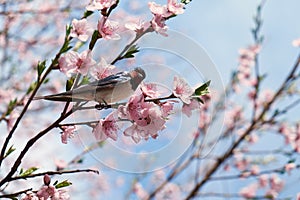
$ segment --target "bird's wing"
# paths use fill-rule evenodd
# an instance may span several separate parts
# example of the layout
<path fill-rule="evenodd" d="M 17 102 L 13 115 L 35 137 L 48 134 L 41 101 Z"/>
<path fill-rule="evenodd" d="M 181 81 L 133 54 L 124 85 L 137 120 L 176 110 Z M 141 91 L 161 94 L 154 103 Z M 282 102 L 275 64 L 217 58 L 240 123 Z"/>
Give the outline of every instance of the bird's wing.
<path fill-rule="evenodd" d="M 89 83 L 88 85 L 91 86 L 97 86 L 97 88 L 101 89 L 101 87 L 106 87 L 104 88 L 111 87 L 112 87 L 116 85 L 117 84 L 121 84 L 125 82 L 130 80 L 131 77 L 130 77 L 129 73 L 125 72 L 119 72 L 119 73 L 112 75 L 109 76 L 103 79 Z"/>

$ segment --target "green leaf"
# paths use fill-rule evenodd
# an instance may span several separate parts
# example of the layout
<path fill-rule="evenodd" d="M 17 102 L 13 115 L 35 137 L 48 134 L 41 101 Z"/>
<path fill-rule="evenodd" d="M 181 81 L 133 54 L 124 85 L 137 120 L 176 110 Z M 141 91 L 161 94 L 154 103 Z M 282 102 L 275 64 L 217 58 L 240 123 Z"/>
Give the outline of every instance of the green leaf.
<path fill-rule="evenodd" d="M 36 167 L 32 167 L 30 168 L 25 171 L 21 173 L 20 172 L 20 176 L 22 176 L 22 177 L 30 175 L 37 170 L 39 169 Z"/>
<path fill-rule="evenodd" d="M 5 155 L 4 154 L 4 158 L 5 158 L 10 155 L 10 154 L 16 150 L 17 149 L 13 147 L 13 144 L 7 151 Z"/>
<path fill-rule="evenodd" d="M 57 189 L 65 187 L 72 185 L 72 183 L 67 180 L 65 180 L 55 185 L 56 190 Z"/>
<path fill-rule="evenodd" d="M 10 101 L 7 109 L 6 115 L 8 115 L 13 111 L 17 104 L 17 98 L 15 98 L 15 99 Z"/>
<path fill-rule="evenodd" d="M 31 84 L 27 90 L 26 94 L 28 95 L 29 94 L 36 88 L 37 84 L 36 80 L 35 82 L 31 83 Z"/>
<path fill-rule="evenodd" d="M 93 14 L 93 11 L 85 11 L 84 16 L 83 14 L 83 18 L 86 18 Z"/>
<path fill-rule="evenodd" d="M 90 83 L 89 77 L 85 76 L 84 76 L 81 81 L 80 85 L 84 85 Z"/>
<path fill-rule="evenodd" d="M 38 76 L 38 80 L 40 80 L 41 75 L 45 69 L 46 67 L 46 60 L 42 61 L 44 62 L 38 62 L 37 69 Z"/>
<path fill-rule="evenodd" d="M 203 84 L 199 87 L 196 89 L 194 94 L 197 96 L 201 96 L 209 93 L 208 87 L 209 87 L 211 81 L 210 80 L 208 81 L 207 82 Z"/>
<path fill-rule="evenodd" d="M 181 0 L 181 3 L 184 3 L 185 5 L 189 4 L 192 0 Z"/>
<path fill-rule="evenodd" d="M 133 58 L 135 53 L 139 52 L 139 47 L 136 45 L 132 45 L 125 54 L 122 58 Z"/>
<path fill-rule="evenodd" d="M 75 77 L 71 77 L 68 81 L 67 79 L 66 86 L 66 91 L 69 91 L 72 87 L 74 83 Z"/>

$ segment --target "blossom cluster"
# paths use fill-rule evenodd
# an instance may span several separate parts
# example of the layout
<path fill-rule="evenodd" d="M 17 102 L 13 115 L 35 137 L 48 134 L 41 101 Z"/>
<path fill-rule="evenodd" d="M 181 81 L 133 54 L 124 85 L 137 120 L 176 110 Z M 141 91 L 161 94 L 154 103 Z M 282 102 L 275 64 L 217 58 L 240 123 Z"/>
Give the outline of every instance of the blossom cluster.
<path fill-rule="evenodd" d="M 27 192 L 25 196 L 22 197 L 22 200 L 49 200 L 47 199 L 54 200 L 69 200 L 70 198 L 70 197 L 66 190 L 62 189 L 58 189 L 54 186 L 50 185 L 51 178 L 46 174 L 44 177 L 44 186 L 42 186 L 36 193 L 30 192 L 32 191 Z"/>
<path fill-rule="evenodd" d="M 117 140 L 118 136 L 117 134 L 120 129 L 119 123 L 126 121 L 132 124 L 124 130 L 123 134 L 132 138 L 135 143 L 139 143 L 142 139 L 147 140 L 150 138 L 157 138 L 158 132 L 164 129 L 166 123 L 174 108 L 174 103 L 179 102 L 173 100 L 159 101 L 155 101 L 155 98 L 158 98 L 160 94 L 155 84 L 151 83 L 143 83 L 141 87 L 129 100 L 125 105 L 120 105 L 117 110 L 110 113 L 105 119 L 101 119 L 93 131 L 96 139 L 102 141 L 108 138 L 115 140 Z M 173 92 L 172 96 L 179 98 L 183 103 L 182 111 L 188 116 L 191 116 L 192 110 L 199 108 L 200 104 L 197 100 L 194 100 L 192 96 L 194 92 L 192 88 L 182 78 L 175 76 L 173 84 Z"/>

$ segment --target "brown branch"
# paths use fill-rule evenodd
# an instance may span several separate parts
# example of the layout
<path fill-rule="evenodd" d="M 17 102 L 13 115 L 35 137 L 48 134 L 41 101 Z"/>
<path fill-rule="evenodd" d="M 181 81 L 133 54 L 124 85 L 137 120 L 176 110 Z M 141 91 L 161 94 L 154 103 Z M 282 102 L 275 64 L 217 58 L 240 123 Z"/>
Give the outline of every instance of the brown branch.
<path fill-rule="evenodd" d="M 202 180 L 195 185 L 195 186 L 185 199 L 187 200 L 192 198 L 196 196 L 198 191 L 211 177 L 219 168 L 224 162 L 226 160 L 231 157 L 235 149 L 243 142 L 247 135 L 248 135 L 255 129 L 258 124 L 258 123 L 262 121 L 264 116 L 269 110 L 271 106 L 283 92 L 289 83 L 290 81 L 294 80 L 295 76 L 295 73 L 299 66 L 300 60 L 300 54 L 299 54 L 293 67 L 289 74 L 285 80 L 275 94 L 269 103 L 265 105 L 259 116 L 254 120 L 253 120 L 251 124 L 241 136 L 220 159 L 216 161 L 216 162 L 207 172 Z"/>
<path fill-rule="evenodd" d="M 0 195 L 0 198 L 4 198 L 11 199 L 19 195 L 27 192 L 32 191 L 32 188 L 24 190 L 23 190 L 15 193 L 7 194 Z"/>
<path fill-rule="evenodd" d="M 56 171 L 50 171 L 34 174 L 29 175 L 25 176 L 18 176 L 12 177 L 9 181 L 9 182 L 12 181 L 23 179 L 35 178 L 36 177 L 43 176 L 47 174 L 48 175 L 55 175 L 70 174 L 77 173 L 88 172 L 92 172 L 98 174 L 99 174 L 99 172 L 98 170 L 88 169 L 75 169 L 77 170 L 72 170 Z"/>

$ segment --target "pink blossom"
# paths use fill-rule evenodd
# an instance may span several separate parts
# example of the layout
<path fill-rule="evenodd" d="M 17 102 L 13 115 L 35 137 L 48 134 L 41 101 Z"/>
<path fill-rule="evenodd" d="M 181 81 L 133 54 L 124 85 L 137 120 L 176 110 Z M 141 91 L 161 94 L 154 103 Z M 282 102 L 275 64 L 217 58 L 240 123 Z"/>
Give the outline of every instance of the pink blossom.
<path fill-rule="evenodd" d="M 163 103 L 160 105 L 162 113 L 162 116 L 165 118 L 169 116 L 173 110 L 174 105 L 172 104 L 176 101 L 169 101 L 171 100 L 167 101 Z"/>
<path fill-rule="evenodd" d="M 126 106 L 127 107 L 121 106 L 118 110 L 118 115 L 126 118 L 134 122 L 133 124 L 124 131 L 124 136 L 130 136 L 133 140 L 133 141 L 137 143 L 143 138 L 146 140 L 150 137 L 155 138 L 157 137 L 157 132 L 165 128 L 165 120 L 162 116 L 162 113 L 158 105 L 151 102 L 144 102 L 144 97 L 141 93 L 140 95 L 137 94 L 132 96 Z"/>
<path fill-rule="evenodd" d="M 248 165 L 249 165 L 249 163 L 248 159 L 241 157 L 238 156 L 235 161 L 235 167 L 241 171 L 242 171 L 246 170 Z"/>
<path fill-rule="evenodd" d="M 182 112 L 189 117 L 191 117 L 192 113 L 193 110 L 198 109 L 199 109 L 200 105 L 200 104 L 196 99 L 192 99 L 190 103 L 191 104 L 186 104 L 184 103 L 182 107 Z"/>
<path fill-rule="evenodd" d="M 300 38 L 292 41 L 292 45 L 295 47 L 300 47 Z"/>
<path fill-rule="evenodd" d="M 59 64 L 60 70 L 68 76 L 69 76 L 73 73 L 81 73 L 82 75 L 86 75 L 89 69 L 95 65 L 96 63 L 92 58 L 90 50 L 86 50 L 80 54 L 74 51 L 70 51 L 60 57 L 59 62 Z"/>
<path fill-rule="evenodd" d="M 300 200 L 300 193 L 298 193 L 296 197 L 296 200 Z"/>
<path fill-rule="evenodd" d="M 257 165 L 252 165 L 250 171 L 252 175 L 258 175 L 260 171 L 259 166 Z"/>
<path fill-rule="evenodd" d="M 182 199 L 181 195 L 181 191 L 178 185 L 177 185 L 173 183 L 168 183 L 155 195 L 155 199 L 158 200 L 164 200 L 169 199 L 176 200 L 180 200 Z"/>
<path fill-rule="evenodd" d="M 100 62 L 92 68 L 91 69 L 91 74 L 95 79 L 99 80 L 104 78 L 115 73 L 115 67 L 116 66 L 108 64 L 104 58 L 101 58 Z"/>
<path fill-rule="evenodd" d="M 98 30 L 101 36 L 105 39 L 117 40 L 121 38 L 120 37 L 116 32 L 119 28 L 118 22 L 107 19 L 107 17 L 102 17 L 98 22 Z"/>
<path fill-rule="evenodd" d="M 254 198 L 256 194 L 258 188 L 256 184 L 252 184 L 248 186 L 241 189 L 239 193 L 241 193 L 239 194 L 245 198 Z"/>
<path fill-rule="evenodd" d="M 30 192 L 27 192 L 25 196 L 20 199 L 22 200 L 38 200 L 40 199 L 36 196 L 35 195 L 34 193 L 29 191 Z"/>
<path fill-rule="evenodd" d="M 296 168 L 296 164 L 294 163 L 289 163 L 285 165 L 285 170 L 289 175 L 291 171 L 291 170 Z"/>
<path fill-rule="evenodd" d="M 268 182 L 268 176 L 265 174 L 259 176 L 259 180 L 258 183 L 259 181 L 259 186 L 263 188 L 265 188 L 267 186 Z"/>
<path fill-rule="evenodd" d="M 283 189 L 284 183 L 276 174 L 275 174 L 271 175 L 271 176 L 269 180 L 270 184 L 270 188 L 275 191 L 278 192 L 279 192 Z"/>
<path fill-rule="evenodd" d="M 56 166 L 57 170 L 58 171 L 59 171 L 66 168 L 68 165 L 68 164 L 65 160 L 55 159 L 54 162 Z"/>
<path fill-rule="evenodd" d="M 178 3 L 177 0 L 168 0 L 168 4 L 167 5 L 168 11 L 176 15 L 181 14 L 185 13 L 184 12 L 184 4 L 182 3 Z"/>
<path fill-rule="evenodd" d="M 125 24 L 125 28 L 129 29 L 130 30 L 134 31 L 138 34 L 144 33 L 142 32 L 149 28 L 150 24 L 149 22 L 138 21 L 140 22 L 136 23 L 129 22 Z"/>
<path fill-rule="evenodd" d="M 138 183 L 135 183 L 133 187 L 133 191 L 140 200 L 143 200 L 148 199 L 149 195 L 147 192 L 140 183 L 136 182 Z"/>
<path fill-rule="evenodd" d="M 191 96 L 194 92 L 193 90 L 183 78 L 180 78 L 176 76 L 174 77 L 173 88 L 173 92 L 174 96 L 178 97 L 179 98 L 186 104 L 190 104 L 191 102 Z"/>
<path fill-rule="evenodd" d="M 93 129 L 93 133 L 98 141 L 103 141 L 107 139 L 108 137 L 116 141 L 117 139 L 117 132 L 119 128 L 117 124 L 117 121 L 116 112 L 111 112 L 105 119 L 101 119 L 95 128 Z"/>
<path fill-rule="evenodd" d="M 51 181 L 51 179 L 49 175 L 47 173 L 45 176 L 44 174 L 43 180 L 45 185 L 49 186 Z"/>
<path fill-rule="evenodd" d="M 63 126 L 61 127 L 63 131 L 63 133 L 61 135 L 61 139 L 62 143 L 67 144 L 67 140 L 68 138 L 72 138 L 74 136 L 74 132 L 76 129 L 76 127 L 74 126 Z"/>
<path fill-rule="evenodd" d="M 87 10 L 92 11 L 105 9 L 110 7 L 115 4 L 116 4 L 116 0 L 92 0 L 90 4 L 86 7 Z"/>
<path fill-rule="evenodd" d="M 93 30 L 89 25 L 86 19 L 76 20 L 78 19 L 73 19 L 72 22 L 72 27 L 70 35 L 72 37 L 77 38 L 82 41 L 84 42 L 87 41 L 91 34 L 92 34 Z"/>
<path fill-rule="evenodd" d="M 40 199 L 44 199 L 46 200 L 51 197 L 51 199 L 56 198 L 57 200 L 59 196 L 58 192 L 54 186 L 43 186 L 37 193 L 38 198 Z"/>
<path fill-rule="evenodd" d="M 161 16 L 165 18 L 170 16 L 172 14 L 168 12 L 168 9 L 166 5 L 163 6 L 154 2 L 148 2 L 148 6 L 150 10 L 152 13 L 153 14 L 159 16 Z"/>
<path fill-rule="evenodd" d="M 168 36 L 169 35 L 165 32 L 167 32 L 168 28 L 165 23 L 165 18 L 161 15 L 155 15 L 153 19 L 151 21 L 152 28 L 158 33 L 164 36 Z"/>
<path fill-rule="evenodd" d="M 157 85 L 153 83 L 146 83 L 142 82 L 141 87 L 142 93 L 146 96 L 152 98 L 156 98 L 160 96 L 160 94 L 157 88 Z"/>

